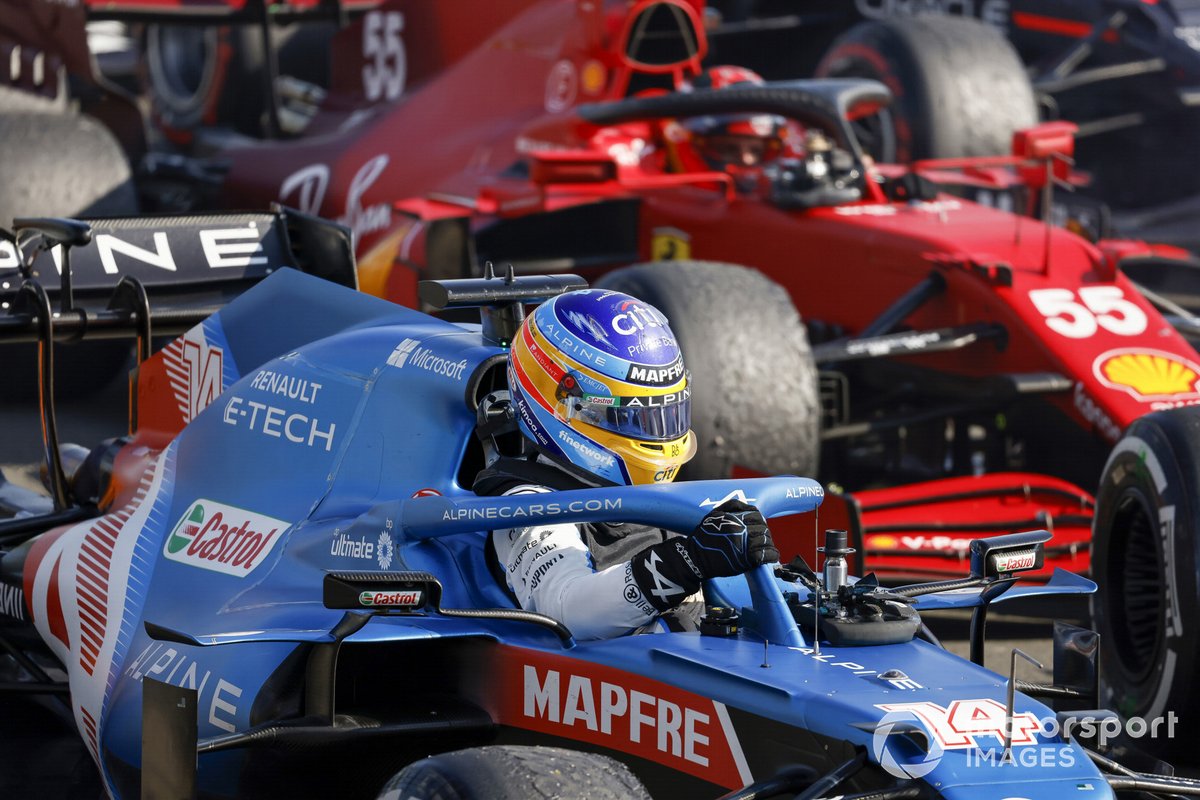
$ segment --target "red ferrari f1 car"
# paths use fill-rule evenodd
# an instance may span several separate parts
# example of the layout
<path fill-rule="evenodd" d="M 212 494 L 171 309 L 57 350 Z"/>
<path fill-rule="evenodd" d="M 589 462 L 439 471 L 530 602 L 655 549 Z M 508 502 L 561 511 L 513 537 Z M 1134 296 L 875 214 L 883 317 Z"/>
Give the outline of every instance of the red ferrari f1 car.
<path fill-rule="evenodd" d="M 854 124 L 890 101 L 884 85 L 854 80 L 696 88 L 706 41 L 696 3 L 646 0 L 633 4 L 508 1 L 451 25 L 431 4 L 393 0 L 358 10 L 334 39 L 330 93 L 301 136 L 264 141 L 193 127 L 191 158 L 156 156 L 145 163 L 144 197 L 255 206 L 276 199 L 340 220 L 357 233 L 361 288 L 412 305 L 417 279 L 478 275 L 487 261 L 512 263 L 516 272 L 574 271 L 603 278 L 600 284 L 639 294 L 667 313 L 695 372 L 699 472 L 815 472 L 846 487 L 840 515 L 855 538 L 865 571 L 936 576 L 958 573 L 972 537 L 1021 528 L 1052 529 L 1046 564 L 1090 569 L 1102 587 L 1093 611 L 1105 641 L 1107 702 L 1124 713 L 1151 717 L 1170 709 L 1194 723 L 1200 692 L 1189 680 L 1200 654 L 1189 638 L 1200 617 L 1198 534 L 1200 356 L 1188 338 L 1200 335 L 1195 264 L 1184 251 L 1127 241 L 1092 241 L 1047 222 L 1055 185 L 1070 179 L 1071 127 L 1054 123 L 1015 136 L 1013 156 L 889 167 L 864 159 Z M 763 119 L 788 133 L 772 158 L 726 170 L 696 155 L 689 119 Z M 979 190 L 1020 200 L 1023 216 L 967 200 Z M 296 16 L 346 9 L 334 2 L 292 12 Z M 134 263 L 156 255 L 145 248 L 121 252 Z M 243 21 L 264 4 L 230 5 Z"/>

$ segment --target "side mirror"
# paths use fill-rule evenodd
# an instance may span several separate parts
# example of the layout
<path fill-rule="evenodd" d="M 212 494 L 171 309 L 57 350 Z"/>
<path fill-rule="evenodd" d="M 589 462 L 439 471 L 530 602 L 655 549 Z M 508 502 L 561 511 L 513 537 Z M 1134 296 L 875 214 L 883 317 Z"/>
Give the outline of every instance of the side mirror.
<path fill-rule="evenodd" d="M 616 180 L 617 174 L 617 164 L 610 155 L 586 151 L 540 151 L 532 154 L 530 170 L 530 178 L 533 183 L 540 185 L 559 183 L 600 183 Z"/>
<path fill-rule="evenodd" d="M 1014 573 L 1040 569 L 1044 562 L 1044 543 L 1052 537 L 1046 530 L 1038 530 L 973 540 L 970 546 L 970 575 L 987 579 L 1007 577 Z"/>
<path fill-rule="evenodd" d="M 1074 123 L 1063 121 L 1052 121 L 1014 132 L 1012 142 L 1012 155 L 1022 160 L 1039 162 L 1019 168 L 1022 178 L 1028 185 L 1039 188 L 1047 182 L 1047 170 L 1043 162 L 1050 160 L 1052 177 L 1065 181 L 1069 176 L 1073 160 L 1075 137 L 1078 127 Z"/>
<path fill-rule="evenodd" d="M 441 585 L 432 575 L 416 572 L 330 572 L 325 575 L 323 585 L 323 603 L 328 609 L 363 610 L 382 612 L 388 611 L 406 613 L 418 612 L 426 608 L 437 610 L 441 600 Z"/>

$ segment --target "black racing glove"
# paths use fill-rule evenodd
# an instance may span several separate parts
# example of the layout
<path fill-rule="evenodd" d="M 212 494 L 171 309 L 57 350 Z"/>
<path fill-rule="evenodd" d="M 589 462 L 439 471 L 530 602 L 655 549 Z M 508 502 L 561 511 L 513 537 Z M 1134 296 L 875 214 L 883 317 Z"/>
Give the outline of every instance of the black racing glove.
<path fill-rule="evenodd" d="M 700 524 L 689 536 L 673 538 L 647 548 L 631 559 L 633 579 L 645 597 L 659 612 L 671 609 L 698 590 L 702 579 L 738 575 L 760 565 L 779 561 L 779 552 L 773 542 L 765 520 L 756 508 L 736 500 L 729 500 L 707 514 Z"/>

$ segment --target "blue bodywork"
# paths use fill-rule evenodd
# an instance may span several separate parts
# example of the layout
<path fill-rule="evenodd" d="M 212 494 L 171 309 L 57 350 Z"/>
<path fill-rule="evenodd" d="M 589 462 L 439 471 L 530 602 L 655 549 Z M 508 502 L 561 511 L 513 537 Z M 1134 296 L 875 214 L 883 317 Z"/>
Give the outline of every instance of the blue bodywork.
<path fill-rule="evenodd" d="M 475 498 L 460 470 L 471 446 L 476 417 L 466 397 L 470 377 L 501 349 L 483 343 L 478 325 L 452 324 L 283 269 L 205 323 L 206 341 L 224 352 L 223 390 L 174 440 L 159 461 L 160 481 L 147 499 L 152 505 L 137 531 L 124 614 L 107 682 L 99 735 L 102 769 L 114 794 L 131 791 L 125 775 L 141 766 L 142 678 L 198 688 L 200 739 L 242 731 L 262 722 L 260 696 L 299 648 L 326 641 L 344 614 L 322 605 L 322 579 L 328 571 L 422 571 L 437 576 L 446 608 L 506 608 L 512 605 L 484 564 L 484 531 L 507 520 L 637 520 L 689 531 L 714 501 L 740 490 L 770 516 L 810 511 L 824 496 L 814 481 L 794 477 L 584 490 L 531 497 Z M 633 636 L 566 646 L 550 630 L 518 621 L 452 618 L 434 614 L 376 617 L 346 640 L 346 649 L 473 639 L 535 664 L 576 664 L 581 674 L 627 675 L 632 684 L 649 680 L 716 703 L 741 778 L 763 779 L 782 764 L 756 759 L 753 719 L 866 749 L 868 762 L 878 762 L 871 730 L 886 714 L 881 705 L 925 703 L 948 709 L 955 700 L 1005 702 L 1006 678 L 917 640 L 901 645 L 815 649 L 793 621 L 781 591 L 807 592 L 777 579 L 765 566 L 743 578 L 721 579 L 708 588 L 746 610 L 740 634 L 725 638 L 683 633 Z M 971 748 L 948 748 L 923 779 L 946 797 L 1109 797 L 1109 787 L 1087 757 L 1057 736 L 1035 734 L 1036 743 L 1015 747 L 1008 763 L 972 761 Z M 235 794 L 249 750 L 200 755 L 199 783 L 206 792 Z M 926 597 L 918 607 L 973 606 L 977 591 Z M 1053 719 L 1051 709 L 1018 693 L 1015 712 Z M 200 646 L 153 640 L 145 622 L 194 639 Z M 1062 574 L 1051 590 L 1087 592 L 1090 583 Z M 974 738 L 980 748 L 1000 750 L 999 738 L 985 731 Z M 892 669 L 908 678 L 898 684 L 880 676 Z M 560 739 L 581 739 L 564 722 Z"/>

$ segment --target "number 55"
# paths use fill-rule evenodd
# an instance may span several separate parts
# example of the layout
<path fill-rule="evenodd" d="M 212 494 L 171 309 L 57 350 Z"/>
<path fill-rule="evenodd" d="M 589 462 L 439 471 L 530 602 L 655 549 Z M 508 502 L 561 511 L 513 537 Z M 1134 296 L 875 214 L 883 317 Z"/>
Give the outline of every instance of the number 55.
<path fill-rule="evenodd" d="M 1100 327 L 1116 335 L 1131 336 L 1145 332 L 1149 321 L 1141 308 L 1125 298 L 1121 289 L 1116 286 L 1104 285 L 1079 288 L 1078 294 L 1081 304 L 1075 300 L 1075 293 L 1067 289 L 1050 289 L 1034 290 L 1029 293 L 1030 300 L 1041 314 L 1046 318 L 1046 323 L 1051 330 L 1069 338 L 1081 339 L 1091 337 Z"/>
<path fill-rule="evenodd" d="M 363 21 L 363 37 L 362 52 L 365 63 L 362 70 L 364 93 L 367 100 L 373 102 L 380 99 L 393 100 L 403 92 L 406 76 L 406 53 L 401 35 L 404 25 L 403 15 L 398 12 L 385 12 L 374 11 L 367 14 Z"/>

